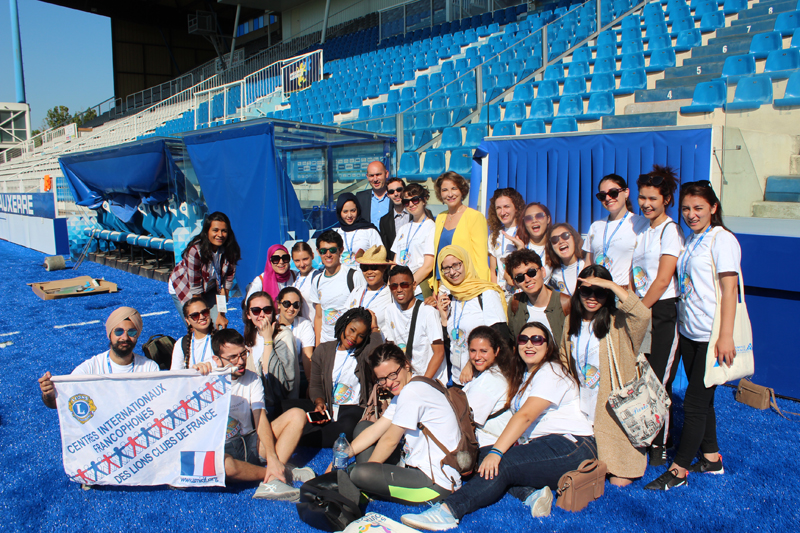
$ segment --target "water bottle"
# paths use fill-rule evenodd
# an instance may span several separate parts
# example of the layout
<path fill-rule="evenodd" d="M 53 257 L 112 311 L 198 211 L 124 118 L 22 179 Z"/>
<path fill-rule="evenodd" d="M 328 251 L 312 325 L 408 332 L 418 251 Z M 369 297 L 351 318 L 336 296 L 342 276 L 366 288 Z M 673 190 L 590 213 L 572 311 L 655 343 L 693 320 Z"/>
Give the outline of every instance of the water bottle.
<path fill-rule="evenodd" d="M 350 444 L 346 438 L 345 433 L 341 433 L 339 437 L 336 440 L 333 446 L 333 470 L 346 469 L 351 461 L 353 454 Z"/>

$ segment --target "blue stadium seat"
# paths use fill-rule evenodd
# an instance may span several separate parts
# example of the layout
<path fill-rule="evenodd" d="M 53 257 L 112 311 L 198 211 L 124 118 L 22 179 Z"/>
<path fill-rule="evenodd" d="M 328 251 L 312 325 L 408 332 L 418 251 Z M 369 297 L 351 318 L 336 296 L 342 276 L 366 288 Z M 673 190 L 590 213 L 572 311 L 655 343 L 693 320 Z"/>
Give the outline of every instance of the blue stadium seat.
<path fill-rule="evenodd" d="M 677 37 L 676 44 L 674 48 L 676 52 L 683 52 L 691 50 L 693 47 L 702 45 L 702 34 L 699 29 L 692 29 L 680 32 Z"/>
<path fill-rule="evenodd" d="M 694 16 L 695 20 L 701 20 L 704 15 L 708 14 L 712 14 L 718 12 L 718 6 L 716 0 L 708 0 L 706 1 L 693 3 L 692 7 L 695 7 Z"/>
<path fill-rule="evenodd" d="M 609 73 L 605 73 L 603 74 L 597 74 L 591 77 L 591 85 L 589 90 L 589 94 L 597 92 L 612 91 L 616 89 L 615 76 Z"/>
<path fill-rule="evenodd" d="M 672 47 L 672 41 L 671 36 L 667 35 L 659 35 L 654 38 L 649 40 L 647 50 L 651 52 L 661 50 L 668 49 Z"/>
<path fill-rule="evenodd" d="M 764 70 L 763 75 L 768 76 L 772 79 L 787 79 L 795 70 L 800 69 L 800 50 L 791 48 L 784 50 L 776 50 L 769 53 L 767 59 Z"/>
<path fill-rule="evenodd" d="M 562 92 L 562 98 L 566 96 L 583 96 L 587 92 L 586 87 L 586 82 L 585 78 L 581 77 L 582 78 L 569 78 L 565 81 Z"/>
<path fill-rule="evenodd" d="M 430 150 L 425 153 L 425 157 L 420 175 L 413 181 L 423 181 L 429 178 L 433 179 L 437 178 L 446 171 L 446 164 L 445 166 L 446 156 L 444 150 Z"/>
<path fill-rule="evenodd" d="M 645 61 L 643 53 L 639 52 L 640 53 L 628 54 L 622 56 L 621 67 L 621 71 L 643 68 L 645 67 Z"/>
<path fill-rule="evenodd" d="M 572 58 L 572 62 L 577 63 L 589 63 L 593 61 L 592 53 L 591 49 L 584 46 L 574 51 Z"/>
<path fill-rule="evenodd" d="M 473 161 L 472 158 L 472 149 L 466 148 L 452 150 L 448 170 L 449 171 L 455 172 L 465 177 L 469 178 L 471 174 Z"/>
<path fill-rule="evenodd" d="M 514 122 L 501 121 L 495 124 L 492 129 L 492 137 L 503 136 L 511 136 L 516 135 L 516 128 Z"/>
<path fill-rule="evenodd" d="M 721 75 L 721 78 L 727 78 L 731 80 L 735 80 L 743 76 L 750 76 L 755 74 L 756 68 L 755 59 L 752 55 L 746 54 L 744 55 L 737 55 L 727 57 L 724 63 Z"/>
<path fill-rule="evenodd" d="M 640 40 L 635 39 L 633 40 L 627 40 L 622 43 L 622 56 L 629 54 L 642 52 L 644 51 L 643 42 Z"/>
<path fill-rule="evenodd" d="M 575 78 L 579 77 L 582 78 L 590 74 L 590 68 L 588 62 L 574 62 L 574 61 L 568 64 L 568 71 L 567 78 Z"/>
<path fill-rule="evenodd" d="M 405 151 L 415 151 L 432 140 L 432 130 L 427 129 L 414 132 L 414 139 L 412 144 L 405 146 Z"/>
<path fill-rule="evenodd" d="M 544 121 L 540 119 L 527 119 L 522 124 L 520 135 L 539 134 L 546 133 L 546 130 Z"/>
<path fill-rule="evenodd" d="M 723 104 L 723 110 L 728 111 L 751 110 L 757 109 L 763 104 L 771 103 L 773 98 L 772 83 L 768 77 L 750 77 L 740 79 L 736 87 L 733 102 Z"/>
<path fill-rule="evenodd" d="M 414 130 L 417 131 L 429 129 L 431 128 L 431 116 L 430 112 L 422 111 L 415 114 Z"/>
<path fill-rule="evenodd" d="M 473 149 L 478 147 L 484 138 L 488 136 L 488 125 L 485 123 L 476 123 L 467 125 L 466 137 L 463 146 L 466 148 Z"/>
<path fill-rule="evenodd" d="M 800 48 L 800 28 L 798 29 L 797 29 L 793 32 L 791 41 L 790 46 L 792 48 Z"/>
<path fill-rule="evenodd" d="M 460 127 L 449 127 L 444 129 L 441 138 L 439 149 L 448 150 L 453 150 L 462 146 L 462 133 Z"/>
<path fill-rule="evenodd" d="M 576 96 L 564 96 L 559 100 L 558 117 L 574 117 L 583 114 L 583 101 L 582 97 Z"/>
<path fill-rule="evenodd" d="M 695 22 L 693 18 L 686 16 L 688 17 L 682 17 L 673 21 L 670 33 L 672 36 L 676 36 L 680 34 L 680 32 L 695 29 Z"/>
<path fill-rule="evenodd" d="M 501 112 L 499 104 L 484 104 L 481 109 L 479 117 L 479 122 L 483 123 L 483 124 L 500 122 L 501 118 Z"/>
<path fill-rule="evenodd" d="M 543 80 L 554 80 L 559 81 L 565 79 L 564 65 L 559 63 L 560 64 L 553 64 L 546 67 L 544 75 Z"/>
<path fill-rule="evenodd" d="M 753 35 L 753 36 L 750 46 L 749 53 L 757 59 L 764 59 L 773 51 L 782 49 L 782 38 L 780 32 L 772 31 Z"/>
<path fill-rule="evenodd" d="M 606 57 L 608 58 L 597 59 L 594 65 L 593 74 L 612 73 L 616 72 L 616 59 Z"/>
<path fill-rule="evenodd" d="M 516 86 L 513 92 L 513 96 L 511 102 L 521 102 L 528 103 L 533 100 L 534 96 L 534 89 L 532 85 L 528 83 L 524 83 Z"/>
<path fill-rule="evenodd" d="M 614 115 L 615 111 L 614 95 L 610 92 L 599 92 L 591 94 L 589 100 L 586 113 L 579 117 L 578 120 L 587 121 L 600 120 L 603 116 Z"/>
<path fill-rule="evenodd" d="M 791 12 L 785 12 L 778 15 L 775 21 L 774 30 L 780 32 L 783 37 L 791 36 L 798 27 L 800 27 L 800 11 L 793 11 Z"/>
<path fill-rule="evenodd" d="M 420 171 L 419 154 L 416 152 L 404 152 L 401 156 L 398 168 L 398 174 L 400 177 L 409 181 L 420 181 Z"/>
<path fill-rule="evenodd" d="M 619 88 L 612 91 L 613 95 L 624 95 L 631 94 L 638 90 L 647 89 L 647 77 L 645 69 L 638 69 L 636 70 L 624 71 L 621 76 Z"/>
<path fill-rule="evenodd" d="M 704 14 L 701 19 L 699 28 L 702 33 L 706 33 L 716 31 L 716 30 L 725 26 L 725 16 L 723 12 L 719 11 Z"/>
<path fill-rule="evenodd" d="M 509 122 L 520 124 L 527 118 L 526 106 L 524 102 L 509 102 L 505 109 L 505 114 L 502 121 Z"/>
<path fill-rule="evenodd" d="M 554 108 L 553 101 L 549 98 L 536 98 L 532 103 L 529 115 L 529 119 L 540 119 L 549 123 L 552 119 L 554 115 Z"/>
<path fill-rule="evenodd" d="M 661 71 L 676 65 L 676 57 L 674 49 L 670 48 L 670 49 L 659 50 L 654 52 L 650 57 L 649 65 L 645 68 L 646 72 L 654 72 Z"/>
<path fill-rule="evenodd" d="M 431 125 L 433 129 L 438 130 L 442 130 L 452 125 L 451 115 L 451 111 L 448 109 L 441 109 L 434 112 Z"/>
<path fill-rule="evenodd" d="M 551 126 L 550 133 L 554 133 L 577 132 L 578 130 L 577 120 L 573 117 L 559 117 L 554 119 Z"/>
<path fill-rule="evenodd" d="M 557 81 L 553 80 L 547 80 L 539 83 L 537 89 L 537 93 L 536 98 L 546 98 L 550 99 L 559 97 L 559 85 Z"/>
<path fill-rule="evenodd" d="M 795 71 L 789 78 L 787 82 L 784 97 L 779 99 L 774 99 L 773 106 L 777 108 L 783 107 L 800 106 L 800 71 Z"/>
<path fill-rule="evenodd" d="M 614 59 L 617 53 L 617 49 L 616 45 L 598 45 L 596 51 L 595 62 L 601 59 L 605 59 L 609 58 Z"/>
<path fill-rule="evenodd" d="M 681 114 L 702 113 L 710 113 L 719 108 L 726 102 L 727 94 L 726 83 L 722 80 L 713 80 L 713 81 L 698 83 L 695 87 L 691 105 L 680 107 Z"/>

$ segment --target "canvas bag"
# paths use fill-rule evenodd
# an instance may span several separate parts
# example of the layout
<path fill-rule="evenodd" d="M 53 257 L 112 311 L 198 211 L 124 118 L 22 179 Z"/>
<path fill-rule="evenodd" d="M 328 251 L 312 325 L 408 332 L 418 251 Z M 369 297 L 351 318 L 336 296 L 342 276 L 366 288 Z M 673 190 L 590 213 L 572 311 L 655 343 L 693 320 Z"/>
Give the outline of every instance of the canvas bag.
<path fill-rule="evenodd" d="M 615 350 L 608 334 L 606 339 L 612 390 L 607 401 L 609 407 L 620 425 L 634 447 L 645 447 L 650 445 L 663 427 L 671 402 L 664 386 L 658 379 L 643 354 L 638 354 L 636 366 L 638 376 L 622 386 Z"/>
<path fill-rule="evenodd" d="M 715 354 L 715 346 L 719 338 L 721 323 L 721 292 L 715 263 L 711 253 L 711 264 L 717 304 L 707 350 L 704 383 L 707 388 L 754 375 L 754 365 L 753 342 L 751 325 L 746 305 L 743 279 L 742 274 L 738 272 L 739 296 L 737 300 L 733 330 L 733 339 L 736 352 L 733 363 L 730 367 L 724 364 L 720 364 Z M 712 240 L 709 250 L 713 249 L 714 240 Z"/>
<path fill-rule="evenodd" d="M 577 470 L 570 471 L 562 475 L 558 482 L 557 491 L 558 496 L 556 505 L 566 511 L 575 512 L 582 510 L 591 502 L 604 495 L 604 486 L 607 468 L 605 463 L 596 459 L 587 459 L 580 464 Z"/>

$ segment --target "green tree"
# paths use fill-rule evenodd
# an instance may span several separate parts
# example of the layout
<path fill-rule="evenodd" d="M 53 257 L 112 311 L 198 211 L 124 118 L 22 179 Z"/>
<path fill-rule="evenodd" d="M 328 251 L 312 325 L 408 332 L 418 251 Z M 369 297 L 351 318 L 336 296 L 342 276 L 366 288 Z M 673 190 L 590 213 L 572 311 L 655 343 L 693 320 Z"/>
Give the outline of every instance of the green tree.
<path fill-rule="evenodd" d="M 77 114 L 73 117 L 73 121 L 80 127 L 97 117 L 97 112 L 93 108 L 89 108 L 82 113 Z"/>
<path fill-rule="evenodd" d="M 71 115 L 67 106 L 58 105 L 48 111 L 42 125 L 42 130 L 58 128 L 72 122 L 73 118 Z"/>

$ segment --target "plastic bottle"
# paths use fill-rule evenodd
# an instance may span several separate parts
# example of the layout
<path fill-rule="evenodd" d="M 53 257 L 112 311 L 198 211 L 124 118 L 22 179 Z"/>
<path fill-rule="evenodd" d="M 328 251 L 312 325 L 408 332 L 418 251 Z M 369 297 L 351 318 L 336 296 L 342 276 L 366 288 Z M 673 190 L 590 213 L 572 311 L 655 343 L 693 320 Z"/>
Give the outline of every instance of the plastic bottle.
<path fill-rule="evenodd" d="M 333 470 L 345 469 L 349 464 L 353 455 L 352 449 L 350 444 L 346 438 L 345 433 L 341 433 L 339 437 L 336 440 L 333 446 Z"/>

